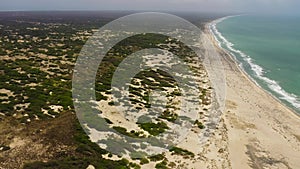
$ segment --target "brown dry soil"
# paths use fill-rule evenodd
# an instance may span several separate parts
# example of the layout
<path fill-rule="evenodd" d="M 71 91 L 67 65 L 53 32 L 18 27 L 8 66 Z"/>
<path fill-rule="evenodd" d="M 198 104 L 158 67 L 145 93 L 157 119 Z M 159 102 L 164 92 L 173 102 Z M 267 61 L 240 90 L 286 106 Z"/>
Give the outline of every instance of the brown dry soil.
<path fill-rule="evenodd" d="M 94 143 L 90 142 L 87 136 L 83 131 L 77 120 L 76 115 L 71 112 L 65 112 L 53 119 L 33 121 L 28 124 L 21 124 L 12 117 L 8 117 L 0 120 L 0 145 L 2 146 L 9 147 L 9 149 L 4 149 L 0 150 L 0 169 L 23 168 L 85 168 L 91 164 L 98 168 L 98 167 L 109 168 L 119 168 L 123 167 L 128 168 L 135 165 L 133 164 L 129 164 L 127 160 L 113 161 L 107 160 L 102 158 L 102 154 L 106 154 L 107 152 Z"/>
<path fill-rule="evenodd" d="M 75 131 L 76 116 L 70 113 L 71 112 L 66 112 L 57 118 L 46 120 L 34 121 L 31 123 L 25 125 L 18 122 L 13 118 L 7 118 L 1 121 L 0 126 L 0 136 L 1 144 L 5 145 L 10 147 L 10 150 L 6 151 L 0 153 L 0 163 L 2 167 L 7 168 L 18 168 L 22 166 L 25 161 L 29 162 L 38 160 L 45 161 L 55 158 L 68 155 L 70 156 L 75 154 L 76 145 L 73 138 L 76 130 Z"/>

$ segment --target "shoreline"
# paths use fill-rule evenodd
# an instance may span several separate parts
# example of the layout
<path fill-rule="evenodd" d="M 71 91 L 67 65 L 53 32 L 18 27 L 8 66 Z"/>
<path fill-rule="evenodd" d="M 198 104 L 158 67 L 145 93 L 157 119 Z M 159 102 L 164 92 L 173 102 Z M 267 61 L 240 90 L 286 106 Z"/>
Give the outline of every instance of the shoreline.
<path fill-rule="evenodd" d="M 249 81 L 250 81 L 253 83 L 267 94 L 271 96 L 274 99 L 291 111 L 300 119 L 300 113 L 298 113 L 295 109 L 295 107 L 293 108 L 285 103 L 274 95 L 269 91 L 258 84 L 258 82 L 249 75 L 239 64 L 240 64 L 238 60 L 234 57 L 236 56 L 232 56 L 229 51 L 221 47 L 219 41 L 217 41 L 216 36 L 213 32 L 210 27 L 213 24 L 218 24 L 216 23 L 221 22 L 224 20 L 233 17 L 240 16 L 242 15 L 229 15 L 231 16 L 227 16 L 220 18 L 214 20 L 205 24 L 205 29 L 204 31 L 209 34 L 209 36 L 213 43 L 216 48 L 221 51 L 224 52 L 235 65 L 243 75 L 247 77 Z"/>
<path fill-rule="evenodd" d="M 207 37 L 206 41 L 210 41 L 211 47 L 215 48 L 220 56 L 224 66 L 226 82 L 226 103 L 225 110 L 222 116 L 224 120 L 226 128 L 228 154 L 228 159 L 233 169 L 238 168 L 248 169 L 259 168 L 300 168 L 298 161 L 300 157 L 300 116 L 294 111 L 253 81 L 246 72 L 241 69 L 236 60 L 229 52 L 219 46 L 208 26 L 213 22 L 210 22 L 205 24 L 205 29 L 204 33 Z"/>

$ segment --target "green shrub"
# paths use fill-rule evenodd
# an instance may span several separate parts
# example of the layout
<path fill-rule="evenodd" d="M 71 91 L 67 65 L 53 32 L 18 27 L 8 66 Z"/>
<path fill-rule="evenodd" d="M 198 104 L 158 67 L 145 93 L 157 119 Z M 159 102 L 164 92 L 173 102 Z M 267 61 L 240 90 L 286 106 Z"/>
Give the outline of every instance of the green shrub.
<path fill-rule="evenodd" d="M 140 123 L 138 124 L 140 128 L 141 127 L 144 130 L 148 132 L 150 133 L 148 134 L 152 134 L 150 135 L 156 136 L 164 132 L 165 132 L 166 129 L 170 129 L 169 128 L 166 123 L 162 122 L 157 122 L 159 123 Z"/>
<path fill-rule="evenodd" d="M 191 152 L 187 150 L 177 147 L 173 147 L 168 151 L 172 152 L 172 154 L 180 155 L 184 156 L 188 157 L 186 156 L 194 157 L 194 153 Z"/>
<path fill-rule="evenodd" d="M 176 113 L 172 113 L 168 110 L 166 110 L 158 117 L 160 118 L 168 120 L 166 121 L 175 122 L 177 120 L 178 116 Z"/>
<path fill-rule="evenodd" d="M 198 128 L 203 129 L 206 127 L 199 121 L 197 119 L 194 124 L 198 126 Z"/>
<path fill-rule="evenodd" d="M 119 126 L 115 126 L 112 128 L 121 134 L 131 137 L 138 138 L 145 138 L 145 137 L 142 132 L 133 131 L 133 130 L 129 132 L 126 131 L 128 130 L 124 128 Z"/>
<path fill-rule="evenodd" d="M 164 155 L 160 154 L 156 154 L 158 155 L 151 156 L 149 157 L 150 161 L 154 161 L 154 162 L 163 160 L 165 158 Z"/>
<path fill-rule="evenodd" d="M 167 162 L 168 161 L 164 160 L 161 162 L 156 164 L 155 167 L 157 169 L 169 169 L 167 166 Z"/>
<path fill-rule="evenodd" d="M 148 162 L 150 161 L 146 158 L 142 158 L 140 161 L 141 166 L 142 165 L 150 163 Z"/>

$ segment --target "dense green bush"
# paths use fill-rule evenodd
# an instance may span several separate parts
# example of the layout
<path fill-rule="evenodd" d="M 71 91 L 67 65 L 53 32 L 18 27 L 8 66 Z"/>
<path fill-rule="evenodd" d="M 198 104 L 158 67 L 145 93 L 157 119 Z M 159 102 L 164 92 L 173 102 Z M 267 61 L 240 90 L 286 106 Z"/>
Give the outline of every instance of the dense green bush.
<path fill-rule="evenodd" d="M 144 130 L 148 132 L 150 133 L 148 134 L 152 134 L 150 135 L 156 136 L 164 132 L 165 132 L 166 129 L 170 129 L 169 128 L 166 123 L 162 122 L 157 122 L 159 123 L 140 123 L 138 124 L 140 128 L 141 127 Z"/>
<path fill-rule="evenodd" d="M 187 157 L 187 156 L 194 157 L 194 153 L 191 152 L 187 150 L 177 147 L 172 147 L 169 151 L 173 153 L 171 154 L 181 155 Z"/>
<path fill-rule="evenodd" d="M 151 156 L 149 157 L 150 161 L 155 161 L 153 162 L 164 160 L 162 159 L 166 159 L 165 158 L 163 154 L 156 154 L 158 155 Z"/>

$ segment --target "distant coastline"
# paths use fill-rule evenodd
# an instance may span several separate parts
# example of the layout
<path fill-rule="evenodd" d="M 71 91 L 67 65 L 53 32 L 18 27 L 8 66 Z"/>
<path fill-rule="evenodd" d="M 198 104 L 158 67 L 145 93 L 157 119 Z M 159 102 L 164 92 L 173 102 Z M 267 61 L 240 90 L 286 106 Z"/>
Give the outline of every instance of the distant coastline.
<path fill-rule="evenodd" d="M 277 82 L 267 77 L 263 76 L 264 69 L 258 65 L 252 62 L 252 57 L 248 56 L 241 51 L 234 48 L 234 44 L 228 41 L 217 28 L 217 24 L 222 22 L 227 19 L 234 17 L 243 16 L 241 15 L 230 15 L 232 16 L 228 16 L 217 19 L 207 24 L 206 28 L 212 36 L 214 39 L 218 47 L 230 56 L 236 63 L 238 68 L 254 83 L 263 90 L 269 94 L 278 101 L 282 104 L 288 108 L 300 117 L 300 111 L 296 109 L 298 108 L 299 104 L 297 101 L 297 97 L 290 99 L 291 100 L 284 98 L 279 98 L 269 91 L 270 90 L 284 96 L 285 97 L 292 97 L 293 95 L 289 93 L 288 93 L 283 89 L 281 87 Z M 243 68 L 243 63 L 240 62 L 236 57 L 237 57 L 233 52 L 239 53 L 241 56 L 246 58 L 250 66 L 251 64 L 252 71 L 256 73 L 258 78 L 261 79 L 271 85 L 275 85 L 278 90 L 273 89 L 269 87 L 269 90 L 264 88 Z M 285 100 L 285 101 L 290 103 L 292 105 L 288 105 L 281 100 Z M 222 47 L 222 42 L 228 48 L 228 49 Z M 294 98 L 296 103 L 291 102 Z"/>

